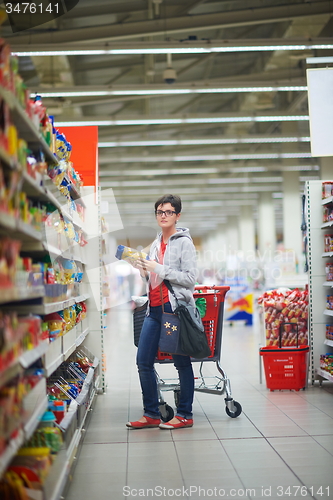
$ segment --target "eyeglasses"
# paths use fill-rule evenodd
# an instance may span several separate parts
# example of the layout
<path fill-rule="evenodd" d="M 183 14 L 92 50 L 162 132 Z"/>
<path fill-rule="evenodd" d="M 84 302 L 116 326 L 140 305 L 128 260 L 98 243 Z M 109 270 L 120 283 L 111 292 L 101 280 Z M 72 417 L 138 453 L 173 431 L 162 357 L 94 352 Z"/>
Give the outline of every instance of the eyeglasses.
<path fill-rule="evenodd" d="M 176 212 L 174 211 L 168 210 L 164 211 L 160 210 L 158 210 L 155 212 L 156 216 L 162 217 L 163 213 L 166 217 L 170 217 L 174 214 L 176 214 Z"/>

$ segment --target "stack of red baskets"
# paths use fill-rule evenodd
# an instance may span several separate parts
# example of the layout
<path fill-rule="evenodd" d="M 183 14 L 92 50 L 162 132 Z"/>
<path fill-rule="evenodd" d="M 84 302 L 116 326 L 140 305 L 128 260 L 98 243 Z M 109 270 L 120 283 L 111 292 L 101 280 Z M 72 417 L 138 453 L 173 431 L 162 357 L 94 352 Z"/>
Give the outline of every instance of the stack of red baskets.
<path fill-rule="evenodd" d="M 268 346 L 260 348 L 260 354 L 263 358 L 266 381 L 267 388 L 271 390 L 279 390 L 288 389 L 297 391 L 306 387 L 307 382 L 309 347 L 308 345 L 299 346 L 297 340 L 297 346 L 293 347 L 281 347 L 281 334 L 280 332 L 280 341 L 279 346 Z M 292 324 L 294 328 L 297 328 L 297 324 Z M 284 324 L 281 329 L 286 325 Z"/>

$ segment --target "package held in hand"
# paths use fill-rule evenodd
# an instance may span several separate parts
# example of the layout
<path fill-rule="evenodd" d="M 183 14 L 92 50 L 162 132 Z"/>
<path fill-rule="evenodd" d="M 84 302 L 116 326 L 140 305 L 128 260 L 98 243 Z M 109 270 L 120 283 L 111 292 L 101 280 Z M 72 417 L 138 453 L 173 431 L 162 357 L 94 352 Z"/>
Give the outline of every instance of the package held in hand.
<path fill-rule="evenodd" d="M 139 251 L 123 245 L 119 245 L 117 249 L 116 255 L 115 255 L 117 259 L 122 260 L 124 260 L 132 264 L 140 258 L 147 260 L 149 260 L 149 256 L 145 252 Z"/>

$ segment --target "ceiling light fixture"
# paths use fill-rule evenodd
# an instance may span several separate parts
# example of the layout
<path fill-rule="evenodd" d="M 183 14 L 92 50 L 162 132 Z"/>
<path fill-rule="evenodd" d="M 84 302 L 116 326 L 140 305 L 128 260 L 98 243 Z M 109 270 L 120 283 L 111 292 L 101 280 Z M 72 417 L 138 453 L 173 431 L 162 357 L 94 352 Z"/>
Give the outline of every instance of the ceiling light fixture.
<path fill-rule="evenodd" d="M 307 91 L 307 85 L 290 85 L 288 86 L 262 86 L 240 87 L 184 88 L 171 88 L 147 89 L 115 90 L 110 90 L 106 89 L 102 90 L 73 90 L 63 89 L 48 90 L 38 89 L 30 94 L 32 98 L 37 94 L 44 98 L 86 97 L 113 96 L 148 96 L 194 94 L 207 94 L 230 93 L 250 93 L 255 92 L 292 91 L 300 92 L 303 91 Z"/>
<path fill-rule="evenodd" d="M 266 116 L 230 116 L 210 117 L 188 118 L 157 118 L 135 119 L 93 119 L 87 120 L 87 119 L 72 121 L 56 121 L 55 125 L 56 127 L 69 126 L 79 127 L 80 126 L 117 126 L 140 125 L 167 125 L 190 124 L 217 123 L 232 123 L 236 122 L 240 123 L 245 122 L 249 123 L 254 122 L 269 122 L 292 121 L 309 121 L 309 115 L 268 115 Z"/>
<path fill-rule="evenodd" d="M 209 139 L 202 138 L 192 139 L 168 140 L 153 140 L 131 141 L 102 141 L 98 143 L 98 148 L 134 147 L 142 147 L 165 146 L 185 146 L 208 145 L 249 144 L 281 143 L 310 142 L 310 137 L 306 136 L 302 137 L 253 137 L 234 138 L 228 138 L 228 137 Z"/>
<path fill-rule="evenodd" d="M 231 40 L 220 40 L 169 42 L 158 41 L 150 42 L 142 42 L 102 45 L 98 45 L 85 49 L 78 45 L 66 46 L 57 46 L 56 50 L 53 44 L 44 45 L 42 51 L 38 46 L 30 47 L 28 51 L 26 46 L 18 46 L 12 48 L 12 53 L 20 57 L 34 56 L 34 57 L 57 56 L 111 55 L 131 55 L 154 54 L 198 54 L 221 53 L 248 52 L 287 51 L 324 50 L 329 50 L 333 49 L 333 42 L 328 38 L 317 38 L 310 41 L 306 39 L 298 40 L 287 40 L 271 39 L 268 45 L 267 41 L 257 40 L 243 40 L 239 41 Z"/>
<path fill-rule="evenodd" d="M 279 159 L 302 158 L 312 158 L 312 157 L 310 152 L 289 152 L 287 153 L 256 153 L 252 154 L 248 153 L 244 154 L 223 154 L 207 155 L 175 156 L 145 156 L 119 157 L 115 156 L 107 157 L 100 157 L 99 162 L 100 164 L 111 163 L 145 163 L 174 162 L 186 162 L 209 161 L 241 160 L 264 160 Z"/>

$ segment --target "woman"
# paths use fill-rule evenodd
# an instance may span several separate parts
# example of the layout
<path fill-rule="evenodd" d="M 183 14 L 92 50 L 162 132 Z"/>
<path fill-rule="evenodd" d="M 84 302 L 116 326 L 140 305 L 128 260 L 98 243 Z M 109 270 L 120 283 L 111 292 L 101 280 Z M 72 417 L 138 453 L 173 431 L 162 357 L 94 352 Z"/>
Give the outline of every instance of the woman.
<path fill-rule="evenodd" d="M 161 325 L 162 307 L 162 296 L 165 312 L 172 312 L 176 307 L 176 301 L 163 282 L 164 278 L 169 280 L 178 299 L 194 304 L 193 292 L 196 279 L 196 251 L 187 228 L 177 228 L 176 225 L 179 220 L 182 206 L 180 197 L 169 194 L 162 197 L 155 202 L 155 212 L 157 223 L 162 230 L 151 246 L 149 253 L 150 260 L 140 259 L 136 262 L 136 266 L 140 271 L 141 275 L 147 279 L 149 304 L 147 315 L 144 321 L 140 336 L 137 355 L 137 363 L 142 391 L 144 411 L 142 418 L 137 421 L 126 423 L 127 427 L 137 429 L 142 428 L 159 427 L 163 429 L 173 429 L 189 427 L 193 427 L 192 408 L 194 392 L 194 377 L 190 356 L 173 355 L 174 364 L 178 372 L 180 384 L 180 397 L 175 417 L 166 423 L 160 422 L 158 390 L 154 367 L 154 362 L 158 349 Z"/>

